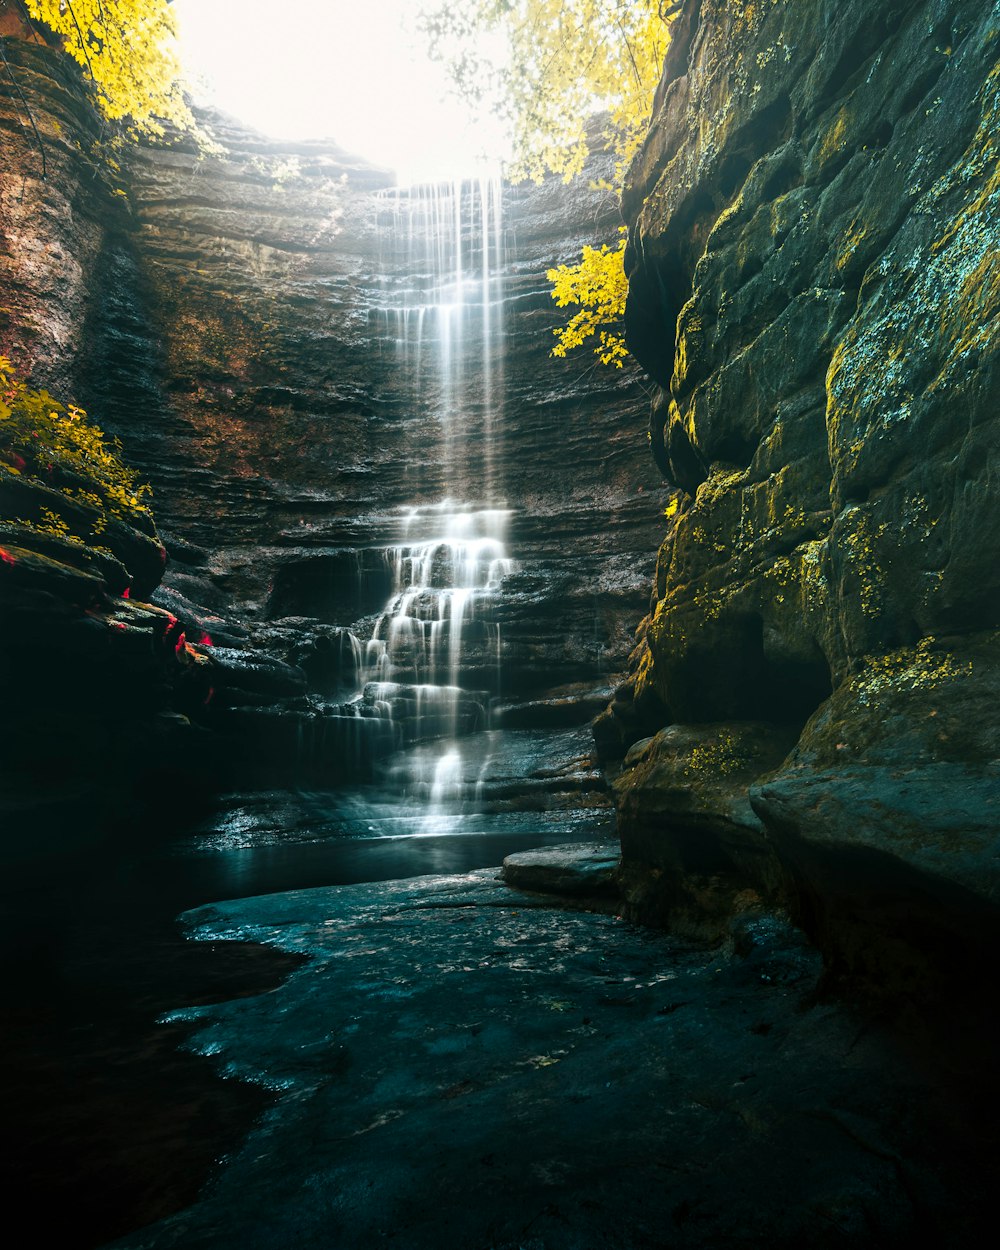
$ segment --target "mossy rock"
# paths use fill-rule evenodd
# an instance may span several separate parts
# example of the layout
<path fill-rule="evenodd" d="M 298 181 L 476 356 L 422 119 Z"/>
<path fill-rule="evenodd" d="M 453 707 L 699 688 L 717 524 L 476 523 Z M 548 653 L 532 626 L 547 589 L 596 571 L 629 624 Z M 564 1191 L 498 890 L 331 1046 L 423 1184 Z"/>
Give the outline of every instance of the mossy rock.
<path fill-rule="evenodd" d="M 136 515 L 136 525 L 109 515 L 102 509 L 90 503 L 69 499 L 57 489 L 31 479 L 12 474 L 0 467 L 0 516 L 6 523 L 20 525 L 26 538 L 35 533 L 43 545 L 51 538 L 66 538 L 100 556 L 102 548 L 127 569 L 133 592 L 140 599 L 146 599 L 161 581 L 167 556 L 150 518 L 140 513 Z M 51 517 L 57 517 L 61 528 L 54 528 Z"/>
<path fill-rule="evenodd" d="M 834 966 L 887 989 L 924 993 L 962 971 L 953 961 L 964 950 L 958 964 L 984 956 L 1000 938 L 1000 732 L 995 711 L 1000 701 L 1000 636 L 991 632 L 964 638 L 936 639 L 869 659 L 809 722 L 795 751 L 778 771 L 751 787 L 751 799 L 794 883 L 800 917 Z"/>
<path fill-rule="evenodd" d="M 794 733 L 767 724 L 731 722 L 706 725 L 673 725 L 631 747 L 615 785 L 623 863 L 623 893 L 630 916 L 705 936 L 722 933 L 727 919 L 748 895 L 776 898 L 780 894 L 781 872 L 763 824 L 753 811 L 747 793 L 752 782 L 773 769 L 793 745 Z"/>

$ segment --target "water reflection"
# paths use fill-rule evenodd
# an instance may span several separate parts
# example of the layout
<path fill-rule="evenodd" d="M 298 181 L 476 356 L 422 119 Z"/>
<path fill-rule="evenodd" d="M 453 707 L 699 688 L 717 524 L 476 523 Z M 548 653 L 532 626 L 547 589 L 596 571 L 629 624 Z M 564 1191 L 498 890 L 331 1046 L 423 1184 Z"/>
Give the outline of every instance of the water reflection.
<path fill-rule="evenodd" d="M 395 835 L 359 840 L 330 840 L 292 846 L 268 845 L 206 851 L 177 865 L 176 877 L 195 887 L 202 901 L 337 884 L 352 884 L 433 874 L 454 874 L 499 865 L 505 855 L 520 850 L 572 840 L 598 839 L 610 835 L 609 820 L 596 823 L 588 812 L 588 821 L 579 820 L 572 834 L 563 820 L 556 826 L 526 829 L 506 828 L 465 832 L 455 828 L 447 832 Z M 167 867 L 166 880 L 176 875 Z"/>
<path fill-rule="evenodd" d="M 590 744 L 587 729 L 559 734 L 497 730 L 472 737 L 442 755 L 438 743 L 418 745 L 386 762 L 387 775 L 422 778 L 422 785 L 408 789 L 384 782 L 335 791 L 260 791 L 223 796 L 214 815 L 183 836 L 157 850 L 151 872 L 164 880 L 174 879 L 180 894 L 198 893 L 200 901 L 324 885 L 382 880 L 441 872 L 453 873 L 500 864 L 507 853 L 532 846 L 603 838 L 612 833 L 613 813 L 588 804 L 545 811 L 517 810 L 517 802 L 500 797 L 576 757 L 583 759 Z"/>

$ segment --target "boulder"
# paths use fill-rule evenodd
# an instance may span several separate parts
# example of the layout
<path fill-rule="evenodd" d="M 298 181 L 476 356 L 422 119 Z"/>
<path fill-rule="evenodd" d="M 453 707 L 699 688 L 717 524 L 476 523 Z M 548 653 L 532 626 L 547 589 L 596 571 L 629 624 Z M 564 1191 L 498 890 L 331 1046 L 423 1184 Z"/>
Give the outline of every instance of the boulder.
<path fill-rule="evenodd" d="M 620 848 L 617 842 L 590 843 L 556 846 L 515 853 L 505 857 L 501 874 L 505 883 L 518 889 L 534 892 L 574 896 L 603 896 L 617 894 L 617 875 L 620 858 Z"/>
<path fill-rule="evenodd" d="M 753 785 L 750 798 L 795 882 L 800 918 L 820 941 L 835 971 L 915 995 L 944 990 L 949 980 L 976 977 L 1000 939 L 1000 727 L 995 713 L 1000 697 L 1000 636 L 992 633 L 931 641 L 870 660 L 810 720 L 796 749 L 780 769 Z"/>
<path fill-rule="evenodd" d="M 732 914 L 765 897 L 773 901 L 781 896 L 782 874 L 771 839 L 748 799 L 748 785 L 783 759 L 794 742 L 794 734 L 762 723 L 727 722 L 704 725 L 673 725 L 633 745 L 614 786 L 623 858 L 621 880 L 627 915 L 704 936 L 724 932 Z"/>

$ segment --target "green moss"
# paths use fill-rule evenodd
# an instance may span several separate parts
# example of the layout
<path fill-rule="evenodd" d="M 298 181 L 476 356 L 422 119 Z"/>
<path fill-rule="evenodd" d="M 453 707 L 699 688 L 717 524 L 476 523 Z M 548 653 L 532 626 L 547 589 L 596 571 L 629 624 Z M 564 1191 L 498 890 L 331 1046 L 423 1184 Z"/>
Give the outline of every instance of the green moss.
<path fill-rule="evenodd" d="M 845 234 L 842 240 L 839 253 L 835 261 L 836 268 L 841 271 L 845 270 L 868 233 L 868 227 L 855 219 Z"/>
<path fill-rule="evenodd" d="M 860 470 L 866 453 L 877 447 L 877 439 L 901 422 L 908 422 L 935 390 L 968 385 L 971 358 L 1000 346 L 1000 260 L 996 247 L 1000 210 L 1000 67 L 987 77 L 980 96 L 981 116 L 978 128 L 966 151 L 919 199 L 912 212 L 946 220 L 940 235 L 910 254 L 906 261 L 883 259 L 873 272 L 882 278 L 879 316 L 855 317 L 834 351 L 827 377 L 827 419 L 831 456 L 837 476 L 843 481 Z M 919 378 L 919 364 L 930 352 L 936 361 L 936 377 L 928 382 Z"/>

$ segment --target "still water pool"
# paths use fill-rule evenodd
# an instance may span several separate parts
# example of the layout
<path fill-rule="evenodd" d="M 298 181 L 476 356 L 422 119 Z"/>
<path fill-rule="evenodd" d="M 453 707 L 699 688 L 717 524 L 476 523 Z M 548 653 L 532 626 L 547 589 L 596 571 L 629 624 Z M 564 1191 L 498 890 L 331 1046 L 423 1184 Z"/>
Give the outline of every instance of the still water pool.
<path fill-rule="evenodd" d="M 219 1080 L 205 1060 L 180 1052 L 184 1029 L 156 1023 L 159 1016 L 176 1007 L 265 992 L 295 965 L 287 956 L 252 946 L 186 943 L 175 923 L 177 913 L 206 902 L 312 887 L 461 872 L 500 864 L 505 854 L 535 846 L 608 838 L 614 818 L 586 774 L 587 731 L 562 734 L 518 732 L 483 734 L 463 741 L 451 789 L 432 804 L 422 779 L 436 757 L 420 747 L 390 761 L 382 785 L 328 791 L 262 790 L 223 795 L 196 820 L 151 839 L 138 814 L 74 847 L 74 835 L 40 831 L 30 812 L 6 820 L 0 903 L 0 957 L 8 1007 L 0 1048 L 0 1080 L 12 1150 L 6 1177 L 9 1208 L 29 1216 L 39 1238 L 87 1250 L 189 1203 L 220 1157 L 237 1144 L 268 1100 L 262 1091 Z"/>

